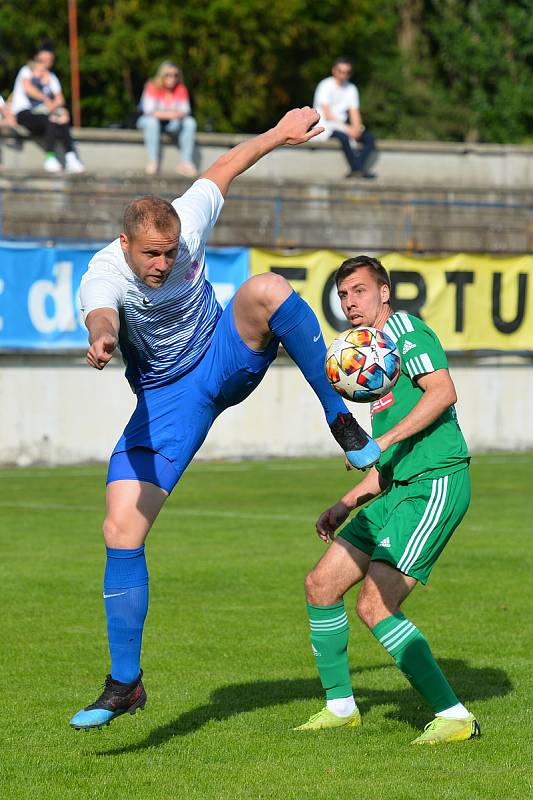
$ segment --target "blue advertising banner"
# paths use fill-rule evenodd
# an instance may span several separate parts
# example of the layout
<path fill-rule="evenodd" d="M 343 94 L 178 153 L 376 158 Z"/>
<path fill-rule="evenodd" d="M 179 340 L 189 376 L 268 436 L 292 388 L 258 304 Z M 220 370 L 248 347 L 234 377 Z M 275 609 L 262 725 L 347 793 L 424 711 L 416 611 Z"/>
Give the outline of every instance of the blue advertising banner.
<path fill-rule="evenodd" d="M 81 278 L 98 247 L 72 245 L 48 247 L 31 244 L 0 242 L 0 350 L 51 350 L 86 348 L 87 334 L 79 304 L 79 287 Z M 227 304 L 237 289 L 249 274 L 249 257 L 247 248 L 206 248 L 207 275 L 223 308 Z"/>
<path fill-rule="evenodd" d="M 213 286 L 217 299 L 224 309 L 241 284 L 248 279 L 250 273 L 249 260 L 249 249 L 236 247 L 230 248 L 208 248 L 206 252 L 206 270 L 207 278 Z"/>

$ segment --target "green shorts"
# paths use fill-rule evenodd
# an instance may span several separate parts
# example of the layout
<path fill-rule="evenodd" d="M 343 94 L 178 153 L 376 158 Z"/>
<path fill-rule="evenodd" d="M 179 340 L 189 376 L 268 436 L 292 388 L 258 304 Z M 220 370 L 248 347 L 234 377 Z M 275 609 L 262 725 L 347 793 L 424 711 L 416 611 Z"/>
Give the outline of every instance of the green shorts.
<path fill-rule="evenodd" d="M 424 479 L 402 484 L 393 482 L 389 488 L 367 507 L 363 509 L 340 531 L 339 536 L 369 555 L 371 559 L 389 562 L 402 572 L 425 584 L 437 559 L 466 512 L 470 501 L 470 484 L 468 467 L 451 474 L 433 479 Z"/>

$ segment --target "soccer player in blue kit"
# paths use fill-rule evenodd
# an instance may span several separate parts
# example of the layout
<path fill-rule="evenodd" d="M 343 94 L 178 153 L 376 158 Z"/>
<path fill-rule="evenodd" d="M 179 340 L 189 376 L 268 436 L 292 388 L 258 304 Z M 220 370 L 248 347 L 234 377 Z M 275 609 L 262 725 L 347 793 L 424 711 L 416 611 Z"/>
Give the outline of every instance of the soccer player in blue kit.
<path fill-rule="evenodd" d="M 142 197 L 127 205 L 121 236 L 94 256 L 81 282 L 81 302 L 89 335 L 88 364 L 101 371 L 119 346 L 126 365 L 126 376 L 138 399 L 136 408 L 112 454 L 107 474 L 107 510 L 103 528 L 107 555 L 104 579 L 104 597 L 111 664 L 101 696 L 70 719 L 72 728 L 98 728 L 122 714 L 145 707 L 146 697 L 140 665 L 142 633 L 148 606 L 148 577 L 143 542 L 165 501 L 204 440 L 215 418 L 226 408 L 244 400 L 259 383 L 277 354 L 279 342 L 294 360 L 320 400 L 332 433 L 353 466 L 363 469 L 378 461 L 380 447 L 361 429 L 329 382 L 324 371 L 325 347 L 318 321 L 310 307 L 294 292 L 283 277 L 270 272 L 247 279 L 223 312 L 205 275 L 205 249 L 208 235 L 216 222 L 232 180 L 277 146 L 302 144 L 321 132 L 318 113 L 309 107 L 290 110 L 272 129 L 240 144 L 219 158 L 181 197 L 170 203 L 154 196 Z"/>

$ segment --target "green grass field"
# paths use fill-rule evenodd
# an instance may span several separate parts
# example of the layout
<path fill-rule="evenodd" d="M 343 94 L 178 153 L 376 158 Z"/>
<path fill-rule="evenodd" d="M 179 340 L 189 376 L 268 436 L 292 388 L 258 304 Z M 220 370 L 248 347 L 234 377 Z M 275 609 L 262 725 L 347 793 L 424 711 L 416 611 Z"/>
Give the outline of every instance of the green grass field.
<path fill-rule="evenodd" d="M 321 707 L 323 698 L 311 655 L 302 589 L 303 577 L 324 549 L 314 533 L 314 519 L 355 480 L 338 460 L 192 464 L 152 531 L 147 550 L 151 579 L 151 604 L 144 640 L 143 664 L 148 700 L 145 712 L 123 717 L 102 731 L 74 732 L 67 724 L 72 712 L 96 698 L 108 667 L 101 589 L 103 550 L 99 532 L 103 511 L 104 467 L 0 470 L 0 500 L 2 625 L 0 797 L 12 799 L 64 798 L 157 799 L 229 798 L 419 800 L 442 798 L 476 800 L 529 797 L 530 729 L 527 722 L 529 659 L 527 629 L 531 619 L 531 518 L 528 511 L 533 485 L 533 454 L 479 456 L 473 459 L 474 496 L 471 510 L 446 549 L 426 588 L 418 588 L 405 605 L 406 613 L 421 627 L 460 697 L 479 717 L 483 735 L 481 740 L 433 748 L 410 748 L 409 742 L 432 715 L 355 616 L 353 594 L 346 597 L 351 624 L 350 652 L 354 686 L 363 717 L 362 730 L 295 734 L 291 729 Z"/>

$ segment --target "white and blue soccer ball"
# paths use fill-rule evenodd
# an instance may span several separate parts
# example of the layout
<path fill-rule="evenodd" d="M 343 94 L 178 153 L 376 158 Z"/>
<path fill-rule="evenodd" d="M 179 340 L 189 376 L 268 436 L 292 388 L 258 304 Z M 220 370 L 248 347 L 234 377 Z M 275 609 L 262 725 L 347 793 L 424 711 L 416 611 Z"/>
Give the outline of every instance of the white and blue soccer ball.
<path fill-rule="evenodd" d="M 345 398 L 360 403 L 373 402 L 389 393 L 398 379 L 401 368 L 401 357 L 394 341 L 387 333 L 372 327 L 361 326 L 339 333 L 327 350 L 325 367 L 327 376 L 333 387 Z"/>

